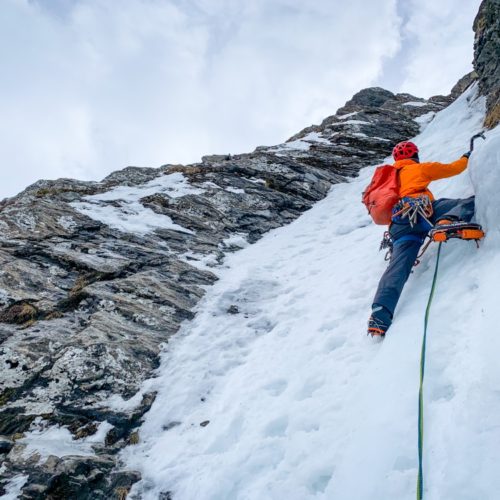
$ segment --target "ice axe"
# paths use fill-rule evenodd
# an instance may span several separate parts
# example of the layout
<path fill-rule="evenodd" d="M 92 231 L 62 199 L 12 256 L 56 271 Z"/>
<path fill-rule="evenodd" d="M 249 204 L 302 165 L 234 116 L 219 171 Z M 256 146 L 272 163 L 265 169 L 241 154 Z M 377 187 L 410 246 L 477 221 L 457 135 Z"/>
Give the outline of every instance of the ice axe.
<path fill-rule="evenodd" d="M 480 132 L 472 136 L 470 140 L 470 151 L 471 153 L 474 149 L 474 141 L 479 138 L 481 138 L 484 140 L 486 140 L 486 138 L 483 131 Z"/>

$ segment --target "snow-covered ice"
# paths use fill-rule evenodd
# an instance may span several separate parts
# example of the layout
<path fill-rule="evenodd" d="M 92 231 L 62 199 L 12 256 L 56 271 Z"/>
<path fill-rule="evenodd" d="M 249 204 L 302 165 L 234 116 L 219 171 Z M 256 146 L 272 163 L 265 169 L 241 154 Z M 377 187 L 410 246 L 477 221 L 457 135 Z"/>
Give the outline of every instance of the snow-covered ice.
<path fill-rule="evenodd" d="M 436 114 L 436 112 L 432 111 L 427 113 L 426 113 L 414 119 L 414 121 L 418 123 L 420 126 L 420 132 L 423 132 L 430 122 L 432 121 Z"/>
<path fill-rule="evenodd" d="M 129 466 L 140 470 L 144 480 L 132 489 L 142 499 L 157 499 L 160 492 L 172 491 L 176 500 L 328 499 L 333 500 L 414 499 L 417 461 L 417 406 L 419 359 L 424 314 L 437 248 L 431 247 L 411 277 L 402 296 L 392 328 L 383 343 L 375 343 L 365 335 L 372 297 L 386 263 L 377 251 L 383 228 L 373 225 L 360 202 L 360 193 L 370 180 L 374 166 L 349 183 L 335 185 L 328 196 L 290 225 L 268 233 L 262 240 L 228 257 L 219 272 L 219 279 L 199 305 L 195 319 L 186 323 L 165 350 L 158 378 L 147 383 L 160 392 L 140 431 L 141 444 L 122 453 Z M 425 499 L 497 500 L 500 482 L 496 464 L 500 463 L 500 417 L 497 309 L 500 267 L 499 236 L 500 129 L 488 133 L 486 142 L 478 142 L 467 172 L 430 186 L 439 197 L 465 197 L 477 192 L 478 218 L 489 233 L 479 252 L 472 243 L 457 241 L 446 242 L 430 320 L 425 389 Z M 472 88 L 433 120 L 417 139 L 422 160 L 453 161 L 468 149 L 469 136 L 481 129 L 485 100 L 475 99 L 476 89 Z"/>

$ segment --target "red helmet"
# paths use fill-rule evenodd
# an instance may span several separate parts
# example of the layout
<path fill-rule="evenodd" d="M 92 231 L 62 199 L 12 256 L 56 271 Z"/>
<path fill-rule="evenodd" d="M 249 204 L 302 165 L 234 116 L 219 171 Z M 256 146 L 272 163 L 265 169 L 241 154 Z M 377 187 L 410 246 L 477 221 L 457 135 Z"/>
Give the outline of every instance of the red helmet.
<path fill-rule="evenodd" d="M 395 161 L 412 158 L 416 154 L 420 151 L 414 143 L 408 141 L 404 141 L 397 144 L 393 149 L 393 157 Z"/>

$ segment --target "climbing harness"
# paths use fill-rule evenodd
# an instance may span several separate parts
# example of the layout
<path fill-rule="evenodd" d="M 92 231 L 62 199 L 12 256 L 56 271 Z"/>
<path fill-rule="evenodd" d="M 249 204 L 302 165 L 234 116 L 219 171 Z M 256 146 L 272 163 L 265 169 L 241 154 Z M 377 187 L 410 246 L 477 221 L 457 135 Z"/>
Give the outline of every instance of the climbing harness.
<path fill-rule="evenodd" d="M 403 197 L 394 207 L 392 213 L 392 222 L 397 222 L 407 218 L 412 229 L 419 221 L 420 215 L 428 226 L 427 230 L 434 226 L 429 220 L 433 213 L 433 209 L 431 199 L 426 195 L 418 197 Z M 393 251 L 394 244 L 401 243 L 408 240 L 414 240 L 423 243 L 426 239 L 416 235 L 410 234 L 398 238 L 397 242 L 394 241 L 389 231 L 385 231 L 378 251 L 388 249 L 383 260 L 389 261 Z M 423 247 L 416 259 L 414 266 L 418 265 L 422 256 L 430 244 L 430 239 Z"/>
<path fill-rule="evenodd" d="M 429 225 L 429 228 L 433 226 L 429 219 L 433 213 L 433 209 L 431 199 L 426 195 L 416 197 L 403 197 L 394 208 L 392 216 L 392 220 L 407 218 L 412 228 L 418 221 L 419 214 Z"/>
<path fill-rule="evenodd" d="M 424 427 L 423 386 L 425 371 L 426 343 L 428 322 L 430 310 L 436 286 L 439 264 L 442 243 L 439 242 L 436 262 L 431 289 L 426 309 L 424 321 L 424 332 L 422 342 L 420 362 L 420 381 L 419 388 L 418 411 L 418 468 L 417 491 L 417 500 L 422 500 L 423 496 L 423 447 Z"/>

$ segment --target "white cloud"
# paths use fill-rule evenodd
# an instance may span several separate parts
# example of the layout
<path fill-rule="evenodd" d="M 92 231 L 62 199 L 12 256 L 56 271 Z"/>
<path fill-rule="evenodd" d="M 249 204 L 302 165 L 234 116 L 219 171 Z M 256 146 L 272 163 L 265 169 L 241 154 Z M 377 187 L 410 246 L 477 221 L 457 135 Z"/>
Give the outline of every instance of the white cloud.
<path fill-rule="evenodd" d="M 398 21 L 394 0 L 366 0 L 300 2 L 296 0 L 256 0 L 245 2 L 226 0 L 80 0 L 62 10 L 47 0 L 3 0 L 0 9 L 0 34 L 2 46 L 11 48 L 2 62 L 3 77 L 0 82 L 2 171 L 3 179 L 0 195 L 11 195 L 42 176 L 50 178 L 62 176 L 97 179 L 114 170 L 130 164 L 156 166 L 163 163 L 197 161 L 202 154 L 249 151 L 259 144 L 281 142 L 299 129 L 330 114 L 357 90 L 373 82 L 380 72 L 383 59 L 398 50 Z"/>
<path fill-rule="evenodd" d="M 71 3 L 58 0 L 2 0 L 0 7 L 0 42 L 3 49 L 0 88 L 0 143 L 2 180 L 0 197 L 14 194 L 39 178 L 73 177 L 98 180 L 112 171 L 128 165 L 157 166 L 166 163 L 198 161 L 202 154 L 248 152 L 258 145 L 279 143 L 300 129 L 331 114 L 355 92 L 383 80 L 383 65 L 400 53 L 400 19 L 395 0 L 317 0 L 313 3 L 296 0 L 125 0 L 76 0 Z M 438 88 L 441 76 L 435 71 L 418 80 L 422 89 Z M 434 14 L 427 6 L 411 25 L 417 27 L 432 23 Z M 436 53 L 422 55 L 416 47 L 416 65 L 405 69 L 411 76 Z M 458 39 L 447 57 L 453 61 L 463 59 L 463 42 Z M 415 33 L 416 45 L 425 47 L 428 39 Z M 464 3 L 460 0 L 443 0 L 450 4 Z M 408 87 L 417 86 L 409 76 Z"/>
<path fill-rule="evenodd" d="M 437 94 L 448 94 L 452 87 L 460 77 L 472 70 L 473 48 L 474 35 L 472 28 L 473 21 L 482 0 L 404 0 L 409 13 L 407 20 L 403 27 L 403 32 L 407 39 L 405 43 L 410 46 L 402 63 L 404 72 L 406 76 L 401 86 L 405 91 L 425 97 Z"/>

